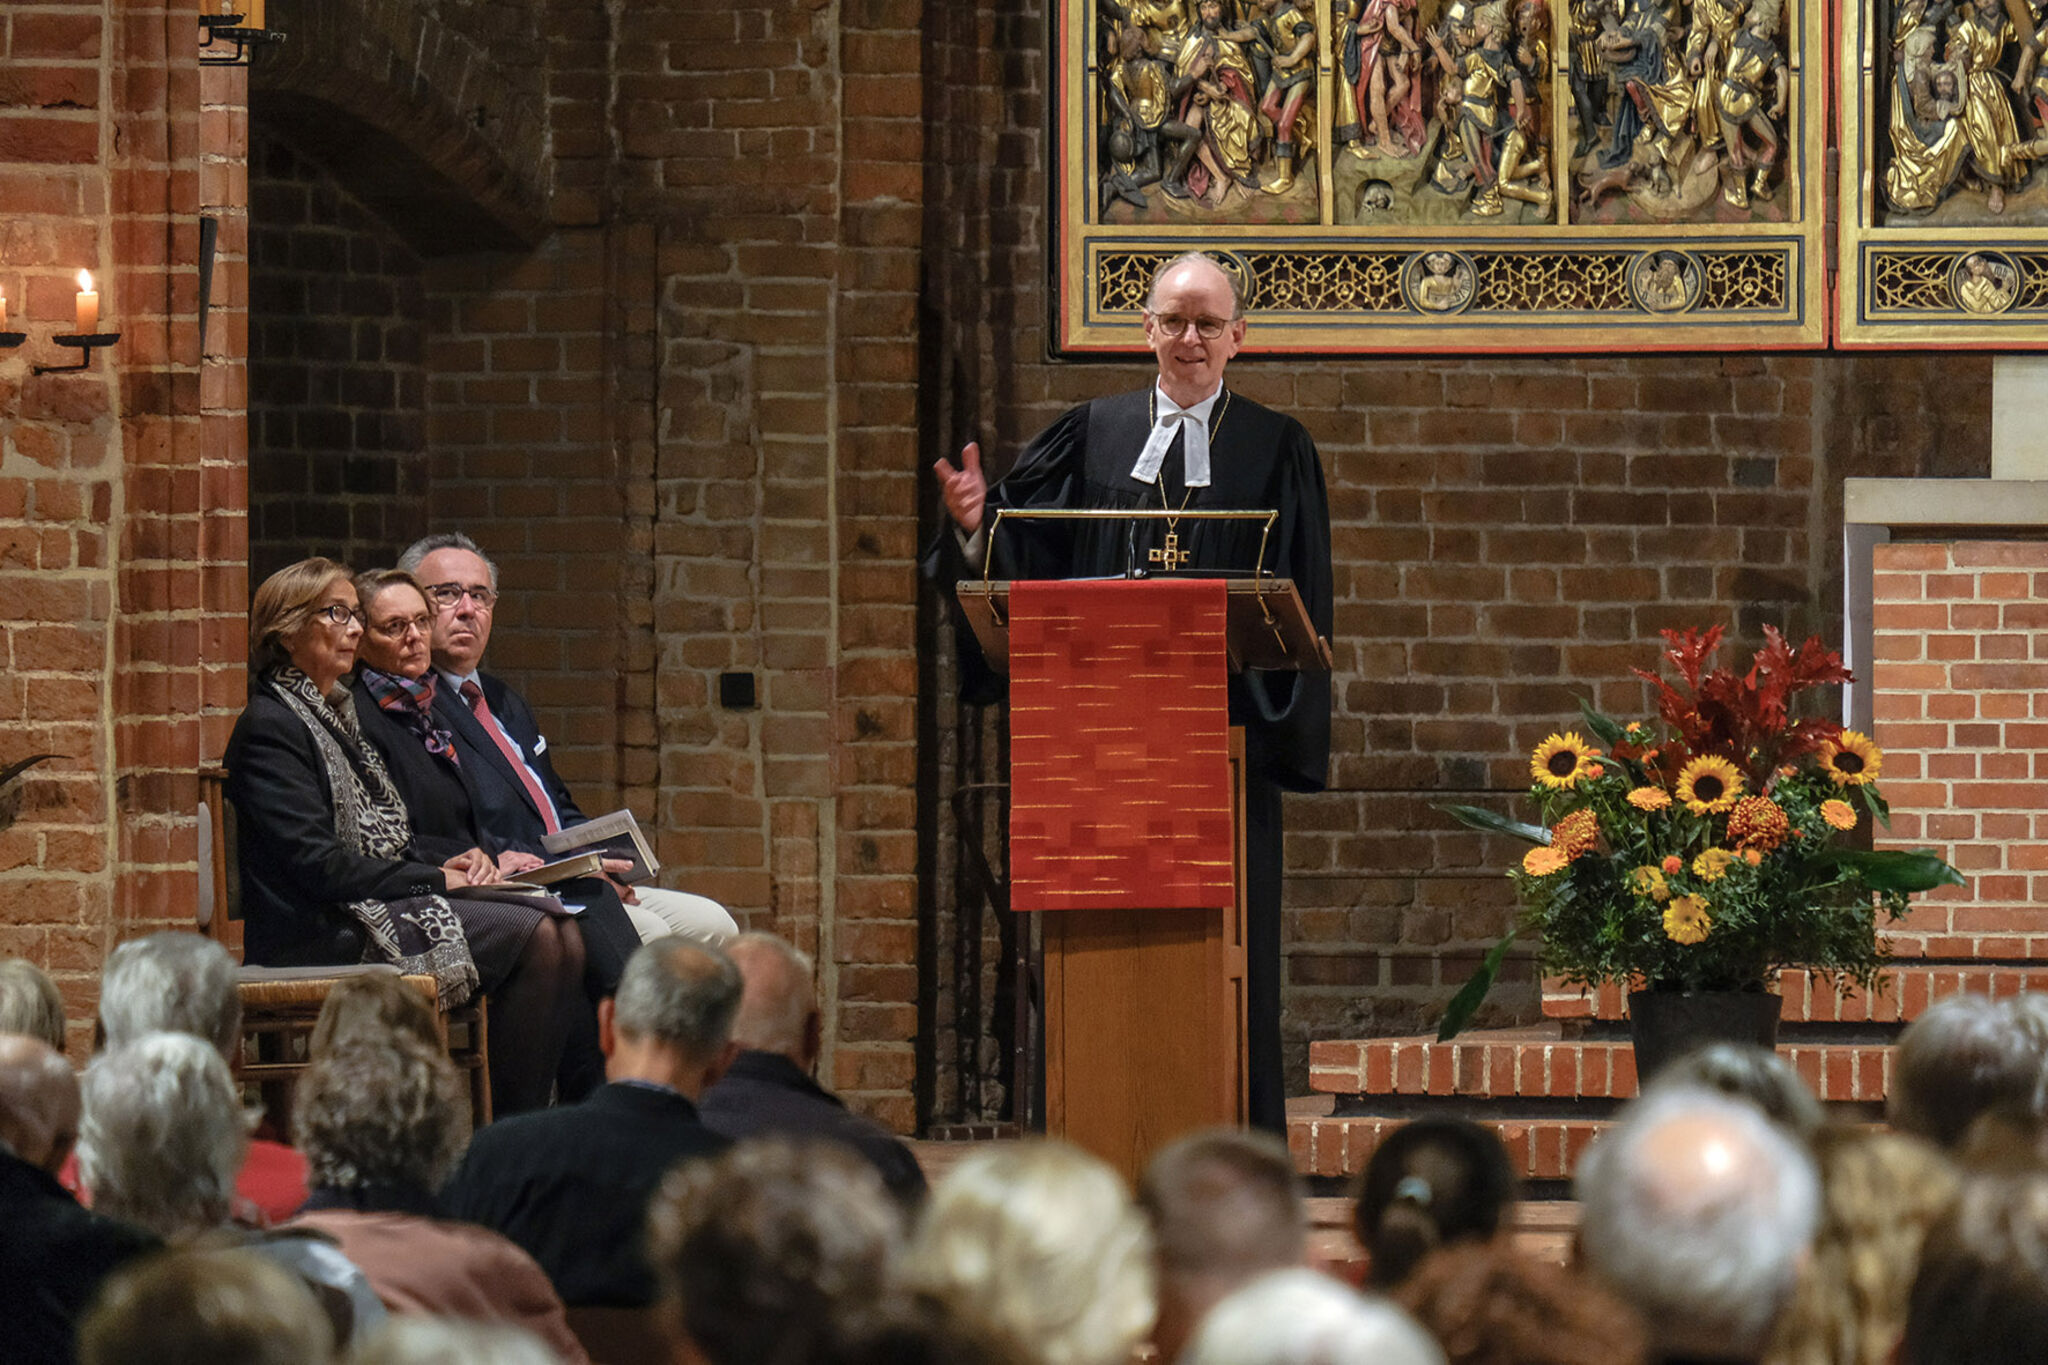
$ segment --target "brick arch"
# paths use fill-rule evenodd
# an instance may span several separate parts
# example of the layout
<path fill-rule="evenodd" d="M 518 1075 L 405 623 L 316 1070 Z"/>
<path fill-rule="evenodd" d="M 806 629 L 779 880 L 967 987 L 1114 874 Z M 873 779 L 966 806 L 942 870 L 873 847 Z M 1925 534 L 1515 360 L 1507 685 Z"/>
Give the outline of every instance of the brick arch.
<path fill-rule="evenodd" d="M 251 65 L 251 120 L 321 163 L 358 198 L 426 256 L 534 246 L 548 233 L 551 159 L 540 92 L 517 89 L 487 51 L 407 0 L 323 0 L 283 11 L 287 41 L 265 49 Z"/>

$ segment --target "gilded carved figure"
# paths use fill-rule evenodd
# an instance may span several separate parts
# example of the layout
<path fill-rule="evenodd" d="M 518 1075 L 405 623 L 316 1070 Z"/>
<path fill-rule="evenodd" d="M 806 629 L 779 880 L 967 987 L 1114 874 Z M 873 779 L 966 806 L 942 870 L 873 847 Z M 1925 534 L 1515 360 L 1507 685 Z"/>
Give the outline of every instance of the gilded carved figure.
<path fill-rule="evenodd" d="M 1362 156 L 1408 157 L 1422 150 L 1426 135 L 1422 80 L 1417 68 L 1422 45 L 1415 35 L 1416 0 L 1342 0 L 1337 35 L 1341 107 L 1333 137 Z"/>
<path fill-rule="evenodd" d="M 2048 82 L 2041 77 L 2041 55 L 2048 42 L 2048 21 L 2025 0 L 1893 0 L 1888 61 L 1880 97 L 1887 115 L 1883 199 L 1890 211 L 1914 215 L 1940 214 L 1940 221 L 1964 224 L 2002 219 L 2015 197 L 2025 195 L 2028 220 L 2048 219 L 2048 193 L 2039 189 L 2035 164 L 2048 159 Z"/>
<path fill-rule="evenodd" d="M 1469 187 L 1468 213 L 1484 218 L 1501 215 L 1505 198 L 1548 208 L 1551 194 L 1541 152 L 1540 131 L 1531 94 L 1531 83 L 1508 48 L 1508 23 L 1504 0 L 1480 7 L 1455 36 L 1460 49 L 1454 58 L 1437 32 L 1430 31 L 1429 41 L 1446 84 L 1453 85 L 1458 94 L 1455 128 L 1463 165 L 1444 160 L 1435 184 L 1450 194 Z"/>

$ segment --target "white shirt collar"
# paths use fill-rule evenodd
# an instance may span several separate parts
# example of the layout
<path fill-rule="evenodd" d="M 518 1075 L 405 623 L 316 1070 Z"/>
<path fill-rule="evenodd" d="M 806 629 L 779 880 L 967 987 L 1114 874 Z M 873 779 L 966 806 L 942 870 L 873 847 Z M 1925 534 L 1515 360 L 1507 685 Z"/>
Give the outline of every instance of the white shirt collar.
<path fill-rule="evenodd" d="M 1154 423 L 1130 477 L 1149 484 L 1157 480 L 1166 454 L 1176 434 L 1185 431 L 1183 484 L 1189 488 L 1210 486 L 1209 426 L 1213 410 L 1223 391 L 1221 380 L 1208 396 L 1184 409 L 1167 395 L 1162 386 L 1154 385 Z"/>

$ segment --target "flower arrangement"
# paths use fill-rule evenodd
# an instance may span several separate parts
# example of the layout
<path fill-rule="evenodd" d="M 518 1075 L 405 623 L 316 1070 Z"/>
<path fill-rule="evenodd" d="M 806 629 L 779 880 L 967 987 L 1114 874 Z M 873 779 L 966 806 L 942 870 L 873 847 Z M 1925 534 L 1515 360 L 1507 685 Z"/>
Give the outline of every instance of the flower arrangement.
<path fill-rule="evenodd" d="M 1631 670 L 1657 689 L 1662 727 L 1614 721 L 1582 703 L 1586 730 L 1553 733 L 1534 750 L 1529 771 L 1540 824 L 1526 824 L 1471 805 L 1445 808 L 1468 827 L 1517 836 L 1534 845 L 1511 873 L 1524 913 L 1448 1009 L 1440 1038 L 1455 1035 L 1477 1008 L 1517 936 L 1536 934 L 1542 970 L 1586 986 L 1609 982 L 1682 990 L 1762 990 L 1781 967 L 1796 966 L 1871 988 L 1888 955 L 1876 927 L 1904 915 L 1910 894 L 1962 881 L 1957 871 L 1931 852 L 1873 851 L 1852 846 L 1873 822 L 1889 826 L 1889 811 L 1877 785 L 1884 757 L 1870 738 L 1828 720 L 1792 717 L 1792 700 L 1807 689 L 1852 681 L 1840 658 L 1814 637 L 1795 650 L 1771 627 L 1746 673 L 1710 666 L 1724 632 L 1663 631 L 1677 684 L 1640 669 Z"/>

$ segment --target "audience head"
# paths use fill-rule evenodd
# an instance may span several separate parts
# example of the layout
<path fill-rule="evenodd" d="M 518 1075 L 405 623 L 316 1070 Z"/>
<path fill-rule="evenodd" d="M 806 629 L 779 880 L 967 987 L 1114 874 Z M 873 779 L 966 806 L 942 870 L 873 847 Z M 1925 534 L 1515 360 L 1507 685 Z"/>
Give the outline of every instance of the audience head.
<path fill-rule="evenodd" d="M 334 1359 L 333 1328 L 307 1285 L 285 1269 L 252 1253 L 233 1251 L 175 1251 L 146 1259 L 110 1278 L 79 1331 L 79 1365 L 324 1365 Z"/>
<path fill-rule="evenodd" d="M 1307 1220 L 1299 1181 L 1287 1148 L 1274 1137 L 1235 1130 L 1216 1130 L 1183 1138 L 1160 1151 L 1143 1172 L 1136 1199 L 1152 1230 L 1158 1276 L 1158 1315 L 1152 1338 L 1163 1361 L 1174 1361 L 1202 1318 L 1217 1301 L 1253 1279 L 1270 1272 L 1303 1265 L 1307 1249 Z"/>
<path fill-rule="evenodd" d="M 1672 1087 L 1639 1100 L 1581 1159 L 1574 1183 L 1581 1206 L 1580 1245 L 1588 1269 L 1643 1315 L 1658 1353 L 1759 1359 L 1790 1296 L 1818 1218 L 1818 1180 L 1812 1159 L 1803 1146 L 1750 1105 L 1707 1090 Z"/>
<path fill-rule="evenodd" d="M 234 959 L 224 946 L 193 932 L 171 931 L 121 943 L 108 955 L 102 979 L 99 1012 L 106 1050 L 116 1050 L 153 1032 L 182 1033 L 201 1038 L 232 1064 L 241 1047 L 242 1017 Z"/>
<path fill-rule="evenodd" d="M 391 1316 L 380 1330 L 351 1352 L 348 1365 L 558 1365 L 558 1357 L 545 1343 L 519 1327 L 506 1323 L 404 1314 Z"/>
<path fill-rule="evenodd" d="M 1441 1365 L 1445 1357 L 1426 1333 L 1394 1306 L 1382 1299 L 1369 1299 L 1328 1276 L 1310 1269 L 1279 1271 L 1255 1280 L 1222 1300 L 1206 1318 L 1183 1359 L 1185 1365 L 1423 1365 Z"/>
<path fill-rule="evenodd" d="M 612 1079 L 655 1079 L 669 1083 L 693 1098 L 721 1074 L 735 1051 L 729 1039 L 743 989 L 739 971 L 724 952 L 687 937 L 672 935 L 642 945 L 629 959 L 614 997 L 599 1006 L 600 1032 Z"/>
<path fill-rule="evenodd" d="M 732 1041 L 741 1048 L 783 1055 L 808 1070 L 815 1064 L 821 1047 L 822 1025 L 814 983 L 813 960 L 779 937 L 763 933 L 745 933 L 722 945 L 743 979 L 742 997 L 732 1026 Z"/>
<path fill-rule="evenodd" d="M 83 1080 L 84 1111 L 78 1148 L 80 1177 L 97 1211 L 144 1228 L 171 1242 L 188 1241 L 229 1221 L 237 1176 L 247 1152 L 249 1125 L 234 1081 L 218 1051 L 189 1033 L 151 1033 L 95 1058 Z"/>
<path fill-rule="evenodd" d="M 0 1034 L 19 1034 L 38 1039 L 61 1053 L 65 1047 L 65 1020 L 63 999 L 54 982 L 40 969 L 24 958 L 0 958 Z"/>
<path fill-rule="evenodd" d="M 1928 1228 L 1952 1206 L 1961 1183 L 1957 1171 L 1940 1151 L 1916 1138 L 1843 1129 L 1824 1131 L 1814 1144 L 1821 1175 L 1822 1212 L 1812 1251 L 1767 1359 L 1773 1365 L 1832 1365 L 1836 1361 L 1875 1365 L 1888 1361 L 1903 1332 L 1908 1298 Z"/>
<path fill-rule="evenodd" d="M 1953 1150 L 1979 1115 L 2003 1106 L 2031 1106 L 2041 1073 L 2048 1032 L 2035 1027 L 2036 1007 L 1965 993 L 1939 999 L 1899 1036 L 1887 1112 L 1892 1128 Z"/>
<path fill-rule="evenodd" d="M 18 1158 L 51 1174 L 60 1169 L 75 1143 L 81 1116 L 80 1089 L 75 1075 L 61 1054 L 43 1040 L 19 1034 L 0 1034 L 0 1142 Z"/>
<path fill-rule="evenodd" d="M 1767 1117 L 1804 1141 L 1813 1139 L 1826 1121 L 1819 1100 L 1794 1069 L 1774 1050 L 1754 1045 L 1715 1041 L 1687 1052 L 1660 1070 L 1649 1090 L 1673 1086 L 1687 1086 L 1716 1091 L 1753 1104 Z"/>
<path fill-rule="evenodd" d="M 1435 1338 L 1451 1365 L 1636 1365 L 1645 1359 L 1647 1336 L 1632 1310 L 1582 1275 L 1518 1253 L 1504 1238 L 1485 1242 L 1468 1241 L 1430 1254 L 1395 1292 L 1395 1299 Z"/>
<path fill-rule="evenodd" d="M 315 631 L 330 624 L 317 613 L 335 596 L 337 585 L 346 589 L 346 606 L 356 606 L 349 567 L 333 560 L 315 557 L 289 565 L 275 572 L 258 587 L 251 604 L 249 618 L 250 668 L 253 675 L 263 676 L 291 662 Z M 356 626 L 336 626 L 335 631 L 360 633 Z"/>
<path fill-rule="evenodd" d="M 475 671 L 485 654 L 492 629 L 498 576 L 495 566 L 468 537 L 460 533 L 440 533 L 419 539 L 401 555 L 398 567 L 415 575 L 424 586 L 434 617 L 431 650 L 434 665 L 460 675 Z M 478 600 L 479 591 L 489 600 Z"/>
<path fill-rule="evenodd" d="M 1467 1238 L 1490 1239 L 1517 1198 L 1517 1182 L 1505 1149 L 1492 1130 L 1462 1119 L 1422 1118 L 1403 1125 L 1383 1139 L 1373 1153 L 1361 1178 L 1354 1216 L 1355 1234 L 1371 1256 L 1370 1281 L 1382 1287 L 1400 1282 L 1431 1249 Z"/>
<path fill-rule="evenodd" d="M 466 1136 L 467 1110 L 454 1066 L 443 1053 L 395 1033 L 377 1041 L 366 1040 L 316 1057 L 297 1081 L 293 1119 L 294 1142 L 307 1158 L 309 1187 L 348 1190 L 374 1187 L 432 1191 L 439 1188 L 459 1155 Z"/>
<path fill-rule="evenodd" d="M 379 1046 L 394 1036 L 406 1039 L 430 1050 L 441 1050 L 442 1044 L 435 1009 L 423 993 L 398 974 L 378 972 L 345 978 L 329 990 L 310 1036 L 309 1055 L 316 1058 L 357 1047 Z"/>
<path fill-rule="evenodd" d="M 836 1147 L 761 1141 L 740 1144 L 714 1159 L 686 1162 L 670 1172 L 649 1206 L 651 1257 L 662 1285 L 662 1304 L 672 1326 L 709 1365 L 777 1360 L 806 1361 L 828 1358 L 851 1324 L 889 1294 L 892 1262 L 902 1242 L 901 1215 L 871 1165 Z"/>
<path fill-rule="evenodd" d="M 415 679 L 429 671 L 434 610 L 419 579 L 403 569 L 383 569 L 360 574 L 353 581 L 364 620 L 364 633 L 358 648 L 363 663 L 386 674 Z"/>
<path fill-rule="evenodd" d="M 1150 1235 L 1115 1172 L 1099 1159 L 1059 1142 L 1032 1142 L 974 1152 L 957 1164 L 934 1188 L 906 1257 L 905 1274 L 913 1287 L 932 1293 L 1040 1365 L 1120 1365 L 1152 1325 L 1156 1309 Z"/>
<path fill-rule="evenodd" d="M 2048 1332 L 2048 1172 L 1968 1181 L 1948 1212 L 1927 1233 L 1907 1306 L 1904 1333 L 1896 1359 L 1899 1365 L 2016 1365 L 2039 1360 Z"/>

